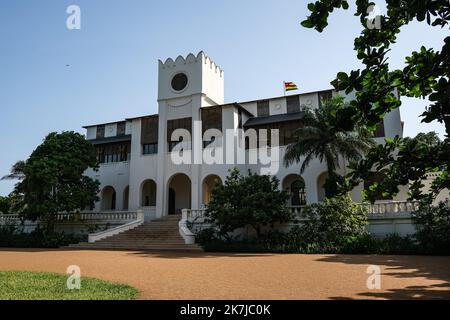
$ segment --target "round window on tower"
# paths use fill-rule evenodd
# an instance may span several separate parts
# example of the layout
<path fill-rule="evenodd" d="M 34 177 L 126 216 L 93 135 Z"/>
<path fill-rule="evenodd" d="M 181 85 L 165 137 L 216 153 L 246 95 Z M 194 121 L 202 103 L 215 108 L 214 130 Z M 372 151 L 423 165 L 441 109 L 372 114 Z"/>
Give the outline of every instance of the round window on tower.
<path fill-rule="evenodd" d="M 172 85 L 173 90 L 178 91 L 178 92 L 184 90 L 186 87 L 188 83 L 188 78 L 186 74 L 182 73 L 177 73 L 172 79 L 171 85 Z"/>

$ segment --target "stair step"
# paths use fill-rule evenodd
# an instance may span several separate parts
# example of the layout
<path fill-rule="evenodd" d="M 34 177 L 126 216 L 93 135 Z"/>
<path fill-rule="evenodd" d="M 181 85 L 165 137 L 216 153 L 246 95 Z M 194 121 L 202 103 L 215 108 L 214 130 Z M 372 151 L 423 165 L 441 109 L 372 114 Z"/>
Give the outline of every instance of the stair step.
<path fill-rule="evenodd" d="M 181 219 L 181 215 L 170 216 L 157 220 L 146 222 L 134 229 L 126 231 L 116 235 L 98 241 L 94 243 L 83 242 L 78 244 L 70 245 L 69 248 L 74 249 L 82 249 L 91 250 L 95 249 L 108 250 L 143 250 L 186 251 L 204 251 L 199 245 L 186 245 L 183 239 L 179 233 L 179 229 L 178 224 Z"/>

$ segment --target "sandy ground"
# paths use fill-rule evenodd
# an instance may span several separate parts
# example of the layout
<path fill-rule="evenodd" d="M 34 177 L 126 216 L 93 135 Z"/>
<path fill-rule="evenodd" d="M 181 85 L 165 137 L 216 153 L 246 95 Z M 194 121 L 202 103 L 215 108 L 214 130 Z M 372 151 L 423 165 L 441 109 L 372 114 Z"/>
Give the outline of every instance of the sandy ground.
<path fill-rule="evenodd" d="M 250 299 L 284 299 L 288 300 L 307 299 L 450 299 L 450 257 L 390 256 L 309 255 L 232 254 L 186 253 L 90 251 L 33 250 L 0 249 L 0 270 L 17 270 L 44 271 L 64 273 L 69 265 L 79 265 L 83 275 L 132 285 L 140 291 L 139 299 Z M 371 290 L 367 288 L 367 269 L 368 265 L 377 265 L 382 269 L 381 290 Z"/>

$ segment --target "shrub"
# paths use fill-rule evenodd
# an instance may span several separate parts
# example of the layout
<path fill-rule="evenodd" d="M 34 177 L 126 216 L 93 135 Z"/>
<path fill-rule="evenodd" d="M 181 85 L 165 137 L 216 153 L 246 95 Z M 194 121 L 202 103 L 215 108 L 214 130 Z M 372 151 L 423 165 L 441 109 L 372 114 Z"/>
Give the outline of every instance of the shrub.
<path fill-rule="evenodd" d="M 280 241 L 261 239 L 256 241 L 228 242 L 217 240 L 204 244 L 205 251 L 212 252 L 229 252 L 252 253 L 285 253 L 308 254 L 421 254 L 420 249 L 410 237 L 401 237 L 397 235 L 391 235 L 381 239 L 375 238 L 367 234 L 365 235 L 340 237 L 333 241 L 312 242 L 290 241 L 288 239 L 294 240 L 291 234 L 288 233 L 283 236 L 283 240 L 279 238 Z"/>
<path fill-rule="evenodd" d="M 86 235 L 76 235 L 52 232 L 47 232 L 42 229 L 37 229 L 30 233 L 25 233 L 13 226 L 0 227 L 0 247 L 23 248 L 58 248 L 62 246 L 66 246 L 71 244 L 78 243 L 87 239 Z"/>
<path fill-rule="evenodd" d="M 247 176 L 241 175 L 238 169 L 233 169 L 223 185 L 219 185 L 212 191 L 212 199 L 209 204 L 206 214 L 209 221 L 217 226 L 220 235 L 230 239 L 230 236 L 235 230 L 249 226 L 253 227 L 256 232 L 258 239 L 262 235 L 264 227 L 273 228 L 275 224 L 289 222 L 292 218 L 292 214 L 285 205 L 289 197 L 287 193 L 278 189 L 279 181 L 276 177 L 272 177 L 265 175 L 258 175 L 250 172 Z"/>
<path fill-rule="evenodd" d="M 196 241 L 196 243 L 203 244 L 201 245 L 206 244 L 218 241 L 219 240 L 216 232 L 217 231 L 212 228 L 206 228 L 208 229 L 204 229 L 198 232 L 195 237 Z"/>
<path fill-rule="evenodd" d="M 355 237 L 366 236 L 368 233 L 366 226 L 368 224 L 367 215 L 367 209 L 353 202 L 349 195 L 345 195 L 330 199 L 326 199 L 324 203 L 306 206 L 302 213 L 303 221 L 298 231 L 305 242 L 334 242 L 343 237 Z"/>
<path fill-rule="evenodd" d="M 447 204 L 442 202 L 437 206 L 433 206 L 426 203 L 422 203 L 418 211 L 414 213 L 414 219 L 417 231 L 416 238 L 423 252 L 429 254 L 450 254 L 450 206 Z"/>
<path fill-rule="evenodd" d="M 370 254 L 379 253 L 379 241 L 370 235 L 368 234 L 361 234 L 363 235 L 352 236 L 348 236 L 338 237 L 336 240 L 336 244 L 339 249 L 337 253 L 356 254 Z"/>
<path fill-rule="evenodd" d="M 413 237 L 409 236 L 403 237 L 397 234 L 392 234 L 378 240 L 378 252 L 375 253 L 384 254 L 418 254 L 423 253 L 420 248 L 417 244 Z"/>

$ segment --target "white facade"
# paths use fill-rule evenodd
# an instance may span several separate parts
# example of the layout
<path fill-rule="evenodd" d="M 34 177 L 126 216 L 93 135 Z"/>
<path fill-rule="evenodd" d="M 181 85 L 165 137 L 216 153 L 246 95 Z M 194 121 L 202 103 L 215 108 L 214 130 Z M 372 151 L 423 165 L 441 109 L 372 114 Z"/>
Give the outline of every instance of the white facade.
<path fill-rule="evenodd" d="M 229 169 L 239 167 L 243 173 L 249 169 L 259 170 L 261 165 L 233 164 L 222 165 L 190 164 L 176 165 L 172 162 L 168 139 L 168 121 L 188 118 L 194 131 L 194 122 L 202 120 L 202 111 L 210 107 L 220 108 L 222 131 L 230 129 L 236 132 L 241 127 L 245 128 L 249 121 L 261 120 L 276 124 L 276 121 L 295 122 L 296 113 L 291 106 L 318 108 L 320 104 L 320 97 L 325 94 L 336 94 L 329 91 L 316 92 L 286 97 L 279 97 L 263 100 L 229 104 L 224 104 L 224 71 L 201 51 L 197 56 L 190 54 L 185 58 L 181 57 L 159 62 L 158 114 L 153 116 L 129 119 L 114 123 L 84 127 L 87 129 L 87 138 L 100 148 L 113 146 L 111 150 L 123 150 L 129 146 L 127 157 L 116 155 L 106 155 L 107 151 L 102 151 L 107 163 L 102 163 L 98 172 L 89 171 L 88 175 L 100 181 L 102 191 L 100 195 L 101 200 L 96 207 L 96 211 L 107 210 L 134 210 L 143 209 L 149 219 L 158 218 L 172 213 L 180 213 L 183 208 L 201 208 L 208 202 L 209 192 L 214 183 L 226 180 Z M 282 164 L 285 146 L 280 146 L 278 169 L 275 173 L 280 182 L 280 189 L 291 190 L 295 181 L 302 179 L 305 185 L 302 193 L 307 203 L 313 203 L 323 200 L 324 194 L 322 185 L 326 175 L 326 165 L 315 159 L 303 175 L 299 176 L 301 163 L 287 168 Z M 384 137 L 403 136 L 403 131 L 399 110 L 394 110 L 384 118 Z M 144 130 L 157 130 L 157 143 L 143 144 L 143 122 L 153 118 L 154 128 L 150 127 Z M 362 186 L 353 191 L 353 199 L 360 202 Z M 193 137 L 192 145 L 202 146 L 201 137 Z M 268 103 L 268 113 L 258 117 L 260 110 L 266 111 Z M 226 136 L 223 143 L 224 147 L 230 142 Z M 405 199 L 406 191 L 397 198 Z M 242 151 L 250 154 L 256 150 Z M 144 148 L 150 148 L 150 152 L 144 152 Z M 185 150 L 187 155 L 192 151 Z"/>

